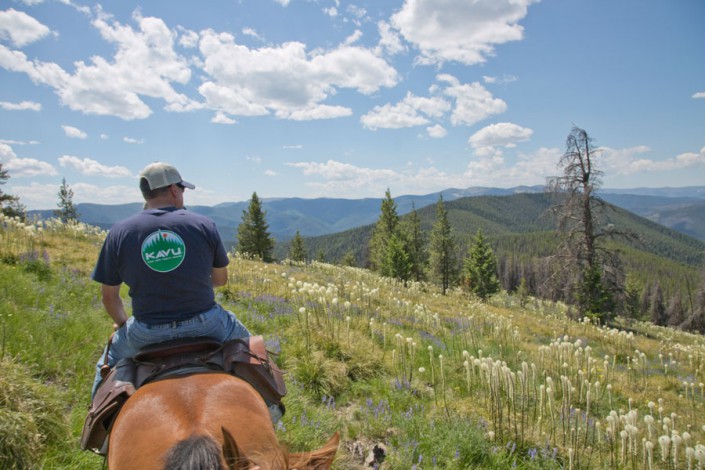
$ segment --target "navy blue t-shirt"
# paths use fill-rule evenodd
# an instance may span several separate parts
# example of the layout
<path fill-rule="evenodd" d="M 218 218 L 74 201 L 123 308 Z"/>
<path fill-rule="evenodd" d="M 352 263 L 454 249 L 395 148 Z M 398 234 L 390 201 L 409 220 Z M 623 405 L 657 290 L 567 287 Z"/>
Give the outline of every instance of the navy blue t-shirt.
<path fill-rule="evenodd" d="M 110 230 L 102 248 L 92 277 L 95 281 L 112 286 L 123 283 L 128 284 L 134 318 L 148 324 L 157 324 L 188 319 L 213 307 L 215 302 L 211 278 L 212 268 L 227 267 L 228 259 L 214 222 L 206 217 L 186 210 L 172 207 L 146 210 L 114 225 Z"/>

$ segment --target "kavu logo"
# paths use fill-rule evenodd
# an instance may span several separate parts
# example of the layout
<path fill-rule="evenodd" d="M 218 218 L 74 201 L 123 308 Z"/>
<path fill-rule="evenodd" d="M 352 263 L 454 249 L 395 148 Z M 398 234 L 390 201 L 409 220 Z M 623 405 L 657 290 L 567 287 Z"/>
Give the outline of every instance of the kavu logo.
<path fill-rule="evenodd" d="M 182 238 L 177 234 L 171 231 L 160 230 L 149 235 L 142 244 L 141 253 L 143 260 L 148 267 L 155 271 L 163 273 L 169 272 L 177 268 L 184 261 L 186 248 Z"/>

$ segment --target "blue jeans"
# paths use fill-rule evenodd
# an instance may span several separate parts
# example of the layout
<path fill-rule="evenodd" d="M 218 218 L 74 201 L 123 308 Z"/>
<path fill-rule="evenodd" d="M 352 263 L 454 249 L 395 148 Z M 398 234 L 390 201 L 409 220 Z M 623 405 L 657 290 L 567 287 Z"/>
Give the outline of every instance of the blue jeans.
<path fill-rule="evenodd" d="M 209 337 L 221 342 L 228 340 L 252 336 L 250 332 L 237 318 L 233 313 L 216 304 L 213 308 L 184 321 L 167 323 L 155 325 L 148 325 L 130 317 L 126 323 L 114 333 L 111 345 L 107 354 L 107 364 L 112 367 L 121 359 L 133 357 L 143 348 L 149 345 L 180 338 L 193 337 Z M 102 381 L 100 369 L 106 362 L 106 351 L 104 351 L 96 365 L 96 373 L 91 396 L 92 399 Z"/>

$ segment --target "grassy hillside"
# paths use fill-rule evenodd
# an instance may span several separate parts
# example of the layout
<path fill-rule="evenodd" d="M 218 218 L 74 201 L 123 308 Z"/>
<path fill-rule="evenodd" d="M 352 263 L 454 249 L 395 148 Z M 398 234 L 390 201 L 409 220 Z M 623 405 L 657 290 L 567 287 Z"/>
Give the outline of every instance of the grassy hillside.
<path fill-rule="evenodd" d="M 318 447 L 337 429 L 343 437 L 334 469 L 357 469 L 376 445 L 385 457 L 380 468 L 507 469 L 696 468 L 705 464 L 705 338 L 636 322 L 614 330 L 566 320 L 564 306 L 530 299 L 523 309 L 518 299 L 504 293 L 483 304 L 455 291 L 443 297 L 432 285 L 416 284 L 407 287 L 356 268 L 343 268 L 326 264 L 294 265 L 263 264 L 233 257 L 228 285 L 218 290 L 218 298 L 253 331 L 264 335 L 287 374 L 287 413 L 276 432 L 294 452 Z M 40 231 L 4 221 L 0 225 L 0 291 L 4 300 L 0 305 L 0 468 L 101 469 L 103 459 L 77 450 L 96 359 L 111 330 L 111 322 L 99 306 L 98 286 L 87 279 L 102 236 L 89 230 L 57 225 Z"/>

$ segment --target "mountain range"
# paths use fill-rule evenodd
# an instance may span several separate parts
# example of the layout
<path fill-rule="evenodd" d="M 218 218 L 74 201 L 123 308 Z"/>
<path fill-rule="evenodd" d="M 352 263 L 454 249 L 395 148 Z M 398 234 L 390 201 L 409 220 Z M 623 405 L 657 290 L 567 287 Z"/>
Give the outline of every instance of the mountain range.
<path fill-rule="evenodd" d="M 379 216 L 382 198 L 347 199 L 329 198 L 306 199 L 302 198 L 261 198 L 271 235 L 278 241 L 290 240 L 298 230 L 303 237 L 312 237 L 335 233 L 374 223 Z M 671 188 L 601 189 L 600 196 L 606 201 L 662 225 L 705 242 L 705 185 L 696 187 Z M 399 216 L 435 203 L 441 195 L 448 202 L 464 198 L 480 196 L 502 196 L 529 193 L 540 193 L 544 191 L 544 186 L 521 186 L 512 188 L 471 187 L 464 189 L 449 188 L 440 192 L 423 195 L 402 195 L 394 198 Z M 231 247 L 236 241 L 237 227 L 241 223 L 243 211 L 247 210 L 249 201 L 223 203 L 213 206 L 188 206 L 189 210 L 211 217 L 217 224 L 225 244 Z M 82 203 L 76 205 L 80 221 L 107 229 L 115 223 L 141 210 L 142 203 L 111 205 Z M 28 217 L 50 218 L 53 214 L 52 210 L 28 211 Z"/>

